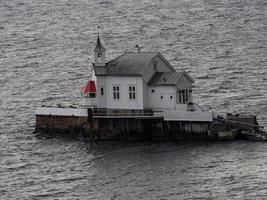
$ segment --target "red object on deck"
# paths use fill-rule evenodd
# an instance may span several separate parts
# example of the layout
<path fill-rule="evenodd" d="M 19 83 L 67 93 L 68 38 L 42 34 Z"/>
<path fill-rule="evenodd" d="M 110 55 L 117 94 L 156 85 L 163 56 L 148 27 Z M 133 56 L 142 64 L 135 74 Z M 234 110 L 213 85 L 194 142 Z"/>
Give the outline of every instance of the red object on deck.
<path fill-rule="evenodd" d="M 85 85 L 81 91 L 81 93 L 96 93 L 96 90 L 95 81 L 91 80 L 90 79 L 86 85 Z"/>

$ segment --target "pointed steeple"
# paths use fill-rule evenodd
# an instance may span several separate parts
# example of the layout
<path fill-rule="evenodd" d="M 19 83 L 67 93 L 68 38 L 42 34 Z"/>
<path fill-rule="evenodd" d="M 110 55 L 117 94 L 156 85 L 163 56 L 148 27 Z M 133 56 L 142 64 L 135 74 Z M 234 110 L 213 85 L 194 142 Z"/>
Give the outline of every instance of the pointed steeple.
<path fill-rule="evenodd" d="M 95 48 L 94 47 L 94 52 L 105 52 L 106 50 L 103 46 L 100 40 L 100 37 L 98 33 L 98 35 L 97 42 Z"/>
<path fill-rule="evenodd" d="M 106 50 L 103 46 L 100 40 L 100 37 L 98 33 L 98 35 L 96 45 L 94 49 L 93 55 L 94 53 L 93 59 L 93 63 L 96 70 L 96 66 L 99 70 L 101 67 L 101 69 L 103 68 L 102 72 L 103 71 L 107 70 L 106 69 L 106 62 L 105 58 L 106 58 L 105 54 Z"/>

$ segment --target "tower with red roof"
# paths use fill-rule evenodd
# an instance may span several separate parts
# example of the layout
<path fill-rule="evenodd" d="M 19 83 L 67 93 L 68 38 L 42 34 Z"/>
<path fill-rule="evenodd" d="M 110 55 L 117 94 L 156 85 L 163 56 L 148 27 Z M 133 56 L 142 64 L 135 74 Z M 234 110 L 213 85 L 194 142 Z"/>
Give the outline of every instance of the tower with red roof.
<path fill-rule="evenodd" d="M 82 88 L 81 92 L 82 100 L 81 105 L 84 107 L 95 107 L 96 105 L 96 90 L 95 81 L 91 80 L 89 80 L 86 85 Z"/>

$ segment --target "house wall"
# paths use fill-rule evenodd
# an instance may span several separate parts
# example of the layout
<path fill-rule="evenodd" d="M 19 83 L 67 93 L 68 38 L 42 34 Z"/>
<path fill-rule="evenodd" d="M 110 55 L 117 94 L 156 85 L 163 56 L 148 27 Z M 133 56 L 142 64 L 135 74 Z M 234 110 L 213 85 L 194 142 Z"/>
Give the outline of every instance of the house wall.
<path fill-rule="evenodd" d="M 186 89 L 191 90 L 192 88 L 192 84 L 184 75 L 178 82 L 176 86 L 157 86 L 151 87 L 153 86 L 147 86 L 147 104 L 145 104 L 145 107 L 154 109 L 158 110 L 162 110 L 171 109 L 179 111 L 186 111 L 187 109 L 187 104 L 183 104 L 178 102 L 178 95 L 177 93 L 179 89 Z M 189 98 L 189 102 L 193 101 L 192 100 L 192 96 L 190 93 Z M 154 93 L 151 91 L 154 90 Z M 160 97 L 162 96 L 163 98 Z M 171 98 L 172 95 L 172 100 Z"/>
<path fill-rule="evenodd" d="M 158 110 L 175 109 L 176 96 L 175 93 L 175 87 L 173 86 L 162 86 L 152 87 L 148 86 L 148 107 L 153 109 Z M 154 91 L 154 92 L 152 91 L 153 89 Z M 172 99 L 171 97 L 172 95 Z"/>
<path fill-rule="evenodd" d="M 141 77 L 134 77 L 112 76 L 98 76 L 97 79 L 97 107 L 101 108 L 120 109 L 143 109 L 144 107 L 143 90 L 143 81 Z M 135 99 L 129 99 L 129 87 L 130 85 L 135 86 L 136 90 L 136 92 Z M 113 96 L 113 86 L 119 86 L 120 90 L 119 92 L 120 94 L 120 98 L 118 99 L 114 99 Z M 100 91 L 102 86 L 104 89 L 104 95 L 101 95 Z"/>
<path fill-rule="evenodd" d="M 106 101 L 107 95 L 106 78 L 105 76 L 97 76 L 96 78 L 95 76 L 96 84 L 96 90 L 97 88 L 96 97 L 97 101 L 96 102 L 98 108 L 106 108 L 107 104 Z M 102 87 L 104 91 L 104 93 L 102 96 L 100 92 L 101 90 Z"/>
<path fill-rule="evenodd" d="M 130 77 L 108 76 L 97 76 L 96 80 L 97 94 L 97 108 L 124 109 L 138 109 L 151 108 L 157 110 L 169 109 L 173 109 L 181 111 L 186 111 L 188 105 L 184 104 L 178 103 L 177 98 L 178 98 L 177 91 L 179 89 L 192 89 L 192 84 L 187 78 L 183 77 L 179 81 L 176 86 L 154 86 L 156 87 L 147 86 L 147 83 L 140 77 Z M 136 100 L 130 100 L 129 98 L 129 85 L 136 85 Z M 120 88 L 120 100 L 113 99 L 113 86 L 117 84 Z M 101 86 L 104 91 L 103 95 L 100 94 Z M 192 96 L 190 96 L 188 101 L 192 101 Z M 155 93 L 151 93 L 152 89 L 154 89 Z M 163 99 L 160 97 L 163 96 Z"/>
<path fill-rule="evenodd" d="M 148 89 L 148 88 L 147 84 L 143 79 L 142 83 L 143 89 L 143 104 L 144 108 L 150 108 L 149 105 Z"/>

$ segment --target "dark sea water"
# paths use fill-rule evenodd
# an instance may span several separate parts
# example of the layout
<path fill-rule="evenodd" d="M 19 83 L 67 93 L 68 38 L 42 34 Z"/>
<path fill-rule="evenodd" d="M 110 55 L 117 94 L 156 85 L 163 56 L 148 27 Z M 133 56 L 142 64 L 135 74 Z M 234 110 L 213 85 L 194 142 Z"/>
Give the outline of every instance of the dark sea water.
<path fill-rule="evenodd" d="M 91 74 L 91 51 L 99 31 L 108 51 L 108 60 L 127 51 L 136 51 L 134 46 L 138 43 L 142 47 L 141 51 L 160 51 L 177 70 L 185 70 L 195 79 L 194 98 L 197 103 L 207 109 L 211 107 L 218 112 L 245 112 L 257 115 L 260 125 L 267 126 L 267 0 L 112 0 L 34 0 L 0 0 L 0 144 L 0 199 L 243 199 L 267 199 L 267 143 L 242 141 L 207 143 L 177 143 L 163 142 L 153 143 L 101 142 L 94 144 L 69 138 L 39 138 L 32 134 L 35 122 L 34 109 L 39 105 L 76 104 L 79 100 L 79 91 Z"/>

